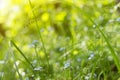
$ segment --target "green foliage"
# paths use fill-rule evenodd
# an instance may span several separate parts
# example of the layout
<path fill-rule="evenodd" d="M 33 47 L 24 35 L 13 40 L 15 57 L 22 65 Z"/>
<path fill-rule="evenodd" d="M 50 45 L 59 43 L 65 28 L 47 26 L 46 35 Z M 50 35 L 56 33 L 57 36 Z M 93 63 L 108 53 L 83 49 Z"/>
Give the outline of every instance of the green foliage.
<path fill-rule="evenodd" d="M 119 25 L 119 21 L 120 21 L 118 9 L 119 5 L 113 0 L 59 0 L 61 1 L 53 0 L 10 0 L 12 1 L 6 0 L 1 0 L 0 5 L 0 18 L 1 16 L 0 23 L 0 54 L 1 52 L 0 61 L 0 80 L 119 80 L 120 76 L 119 72 L 120 72 L 119 54 L 120 50 L 119 49 L 120 45 L 119 39 L 120 41 L 119 30 L 120 30 Z"/>

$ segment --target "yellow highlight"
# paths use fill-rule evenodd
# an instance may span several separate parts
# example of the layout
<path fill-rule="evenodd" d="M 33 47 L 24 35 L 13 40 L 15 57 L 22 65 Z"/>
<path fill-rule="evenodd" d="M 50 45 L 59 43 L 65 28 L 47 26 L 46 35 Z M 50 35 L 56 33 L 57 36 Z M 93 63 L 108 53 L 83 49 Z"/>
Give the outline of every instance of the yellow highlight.
<path fill-rule="evenodd" d="M 42 51 L 40 51 L 39 54 L 41 58 L 44 58 L 45 57 L 45 53 Z"/>
<path fill-rule="evenodd" d="M 12 4 L 18 4 L 22 3 L 22 0 L 12 0 L 11 3 Z"/>
<path fill-rule="evenodd" d="M 44 13 L 41 18 L 42 20 L 46 22 L 46 20 L 47 22 L 49 18 L 49 14 L 48 13 Z"/>
<path fill-rule="evenodd" d="M 95 14 L 98 18 L 100 15 L 100 13 L 99 12 L 95 12 Z"/>
<path fill-rule="evenodd" d="M 76 51 L 75 49 L 73 52 L 73 55 L 77 55 L 78 53 L 77 49 Z"/>
<path fill-rule="evenodd" d="M 25 8 L 26 13 L 30 11 L 31 11 L 31 10 L 30 6 L 26 5 Z"/>
<path fill-rule="evenodd" d="M 117 79 L 120 80 L 120 78 Z"/>
<path fill-rule="evenodd" d="M 25 52 L 29 51 L 28 45 L 24 45 L 22 48 L 22 50 L 26 51 Z"/>
<path fill-rule="evenodd" d="M 17 31 L 13 30 L 9 31 L 6 32 L 7 37 L 15 37 L 17 33 Z"/>
<path fill-rule="evenodd" d="M 49 34 L 47 30 L 46 29 L 43 33 L 43 34 L 48 35 Z"/>
<path fill-rule="evenodd" d="M 58 21 L 63 21 L 64 18 L 66 14 L 66 12 L 59 12 L 61 13 L 57 14 L 56 19 Z"/>

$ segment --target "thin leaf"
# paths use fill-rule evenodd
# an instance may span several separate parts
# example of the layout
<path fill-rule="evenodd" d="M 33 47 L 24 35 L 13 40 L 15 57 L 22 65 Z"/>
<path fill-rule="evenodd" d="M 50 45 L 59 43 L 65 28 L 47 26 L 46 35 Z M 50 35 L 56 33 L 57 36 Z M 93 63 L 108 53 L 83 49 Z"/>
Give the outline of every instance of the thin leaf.
<path fill-rule="evenodd" d="M 120 65 L 119 60 L 116 53 L 115 52 L 109 41 L 109 40 L 105 34 L 104 33 L 94 21 L 90 18 L 89 18 L 92 23 L 94 23 L 97 28 L 101 34 L 104 38 L 107 44 L 109 49 L 111 52 L 111 54 L 117 67 L 120 73 Z"/>
<path fill-rule="evenodd" d="M 24 58 L 26 61 L 32 68 L 34 71 L 34 67 L 33 66 L 28 59 L 24 54 L 13 41 L 11 39 L 11 42 L 13 45 L 19 52 Z"/>

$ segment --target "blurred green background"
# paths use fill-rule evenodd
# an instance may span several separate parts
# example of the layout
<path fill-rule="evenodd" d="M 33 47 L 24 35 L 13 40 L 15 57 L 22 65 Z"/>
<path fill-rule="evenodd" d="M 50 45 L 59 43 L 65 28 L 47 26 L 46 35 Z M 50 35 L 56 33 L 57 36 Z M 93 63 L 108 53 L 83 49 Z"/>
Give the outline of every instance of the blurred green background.
<path fill-rule="evenodd" d="M 69 58 L 73 60 L 73 64 L 75 60 L 75 59 L 80 58 L 77 56 L 81 55 L 85 55 L 90 52 L 96 52 L 97 54 L 97 50 L 102 56 L 102 53 L 108 53 L 104 55 L 108 55 L 106 56 L 111 57 L 109 54 L 110 52 L 107 48 L 107 46 L 103 38 L 99 32 L 96 28 L 96 26 L 91 22 L 89 18 L 91 18 L 99 25 L 103 32 L 107 35 L 109 40 L 111 44 L 117 52 L 120 52 L 119 47 L 120 49 L 120 37 L 119 33 L 120 29 L 119 7 L 119 3 L 116 1 L 120 1 L 118 0 L 66 0 L 31 0 L 32 6 L 32 8 L 30 7 L 29 0 L 0 0 L 0 59 L 1 61 L 6 59 L 6 57 L 10 60 L 12 59 L 11 58 L 9 54 L 11 48 L 10 47 L 10 40 L 13 40 L 31 61 L 34 61 L 35 54 L 34 47 L 38 46 L 37 47 L 37 51 L 42 60 L 44 61 L 45 55 L 44 51 L 42 49 L 42 43 L 40 38 L 39 37 L 39 32 L 40 32 L 43 39 L 46 50 L 49 55 L 50 62 L 54 67 L 56 66 L 55 62 L 60 61 L 60 65 L 61 64 L 63 64 L 61 61 L 63 58 L 65 53 L 64 51 L 68 52 Z M 16 59 L 19 61 L 23 61 L 23 58 L 16 49 L 15 52 Z M 39 27 L 35 26 L 37 21 Z M 35 17 L 33 14 L 34 11 Z M 19 67 L 23 67 L 23 64 L 22 66 Z M 62 77 L 61 80 L 63 79 Z"/>
<path fill-rule="evenodd" d="M 114 21 L 114 19 L 118 18 L 118 14 L 116 11 L 117 7 L 115 1 L 111 0 L 59 0 L 61 1 L 53 0 L 31 0 L 33 7 L 33 9 L 30 8 L 29 1 L 27 0 L 1 0 L 0 3 L 0 42 L 1 46 L 0 48 L 3 55 L 6 51 L 8 43 L 8 40 L 13 39 L 19 43 L 17 44 L 22 44 L 27 46 L 31 41 L 39 39 L 38 38 L 38 34 L 37 29 L 35 24 L 35 20 L 37 20 L 41 33 L 44 38 L 45 44 L 47 44 L 46 48 L 48 46 L 47 42 L 48 43 L 51 45 L 55 45 L 57 48 L 56 44 L 58 40 L 55 40 L 59 37 L 66 37 L 71 39 L 75 42 L 88 40 L 93 37 L 94 39 L 95 34 L 100 34 L 93 28 L 94 26 L 87 18 L 84 14 L 84 12 L 91 17 L 98 23 L 103 27 L 105 26 L 104 30 L 108 32 L 118 29 L 117 24 L 116 24 L 113 26 L 112 20 Z M 36 17 L 33 16 L 32 11 L 32 10 L 33 10 L 36 16 Z M 60 42 L 63 43 L 64 45 L 64 42 Z M 2 55 L 1 58 L 2 60 Z"/>

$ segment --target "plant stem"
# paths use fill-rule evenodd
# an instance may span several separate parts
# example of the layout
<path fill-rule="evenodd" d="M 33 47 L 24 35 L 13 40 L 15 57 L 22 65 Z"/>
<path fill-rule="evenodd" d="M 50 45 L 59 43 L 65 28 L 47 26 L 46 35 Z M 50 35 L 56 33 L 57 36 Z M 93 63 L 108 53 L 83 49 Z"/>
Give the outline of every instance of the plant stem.
<path fill-rule="evenodd" d="M 40 30 L 38 23 L 36 18 L 37 18 L 33 10 L 33 7 L 31 1 L 29 0 L 29 4 L 32 10 L 33 15 L 35 19 L 35 23 L 37 28 L 40 39 L 41 40 L 43 49 L 46 56 L 47 64 L 49 68 L 49 58 L 47 57 L 49 57 L 46 51 L 46 50 L 42 36 Z"/>

